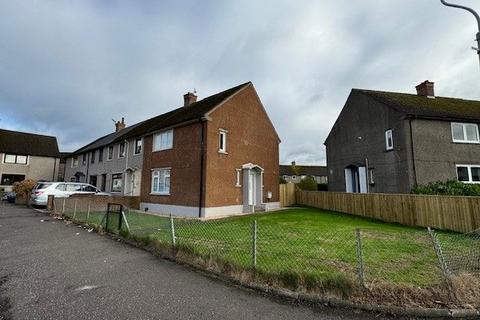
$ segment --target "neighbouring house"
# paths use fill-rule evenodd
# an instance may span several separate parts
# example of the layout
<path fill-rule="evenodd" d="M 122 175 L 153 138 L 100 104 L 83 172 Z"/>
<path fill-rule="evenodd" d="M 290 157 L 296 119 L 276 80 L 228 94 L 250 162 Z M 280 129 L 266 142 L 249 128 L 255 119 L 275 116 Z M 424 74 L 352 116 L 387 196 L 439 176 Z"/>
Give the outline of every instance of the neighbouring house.
<path fill-rule="evenodd" d="M 52 181 L 57 179 L 59 168 L 60 156 L 56 137 L 0 129 L 0 188 L 6 191 L 11 191 L 13 184 L 27 179 Z"/>
<path fill-rule="evenodd" d="M 76 151 L 67 160 L 65 178 L 77 181 L 87 181 L 106 191 L 141 196 L 141 210 L 156 213 L 167 213 L 195 217 L 221 216 L 267 210 L 279 207 L 279 138 L 251 82 L 249 82 L 197 101 L 197 95 L 190 93 L 184 94 L 184 106 L 126 128 L 123 120 L 117 123 L 116 132 L 101 138 Z M 135 174 L 134 182 L 131 174 Z"/>
<path fill-rule="evenodd" d="M 137 127 L 139 124 L 134 125 L 127 127 L 124 118 L 115 123 L 115 131 L 92 142 L 71 153 L 66 159 L 65 170 L 65 180 L 68 181 L 89 183 L 101 190 L 115 194 L 121 195 L 136 196 L 140 196 L 141 174 L 143 159 L 143 140 L 141 135 L 136 136 L 126 137 L 129 132 Z"/>
<path fill-rule="evenodd" d="M 65 177 L 66 163 L 68 157 L 70 157 L 71 153 L 72 152 L 60 152 L 60 158 L 59 165 L 58 176 L 57 181 L 65 181 Z"/>
<path fill-rule="evenodd" d="M 304 178 L 308 176 L 313 177 L 318 184 L 328 184 L 328 170 L 326 166 L 299 165 L 298 166 L 294 160 L 290 165 L 280 165 L 280 177 L 284 179 L 288 183 L 298 183 Z"/>
<path fill-rule="evenodd" d="M 414 186 L 432 182 L 455 179 L 467 183 L 480 183 L 480 143 L 478 126 L 480 122 L 480 101 L 465 100 L 456 98 L 437 97 L 434 93 L 434 82 L 425 81 L 416 87 L 417 95 L 411 94 L 353 89 L 350 94 L 345 105 L 326 140 L 327 163 L 329 171 L 329 191 L 387 193 L 409 193 Z"/>

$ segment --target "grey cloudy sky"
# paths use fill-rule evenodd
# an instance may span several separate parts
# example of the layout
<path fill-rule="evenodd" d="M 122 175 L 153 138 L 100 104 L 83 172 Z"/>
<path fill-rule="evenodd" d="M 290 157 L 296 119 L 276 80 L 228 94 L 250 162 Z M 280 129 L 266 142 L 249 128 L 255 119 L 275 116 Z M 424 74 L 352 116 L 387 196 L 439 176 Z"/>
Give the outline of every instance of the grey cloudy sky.
<path fill-rule="evenodd" d="M 180 106 L 185 92 L 195 88 L 201 98 L 246 81 L 252 81 L 281 137 L 281 161 L 285 163 L 293 160 L 306 164 L 321 164 L 325 162 L 324 140 L 343 105 L 352 87 L 414 93 L 414 86 L 424 80 L 435 81 L 437 95 L 480 99 L 478 59 L 470 48 L 474 43 L 476 25 L 473 16 L 465 12 L 444 7 L 436 0 L 398 0 L 224 1 L 53 1 L 45 0 L 18 1 L 0 0 L 0 128 L 57 135 L 62 151 L 71 151 L 114 129 L 112 119 L 126 118 L 127 123 L 131 124 Z M 479 0 L 454 0 L 479 10 Z"/>

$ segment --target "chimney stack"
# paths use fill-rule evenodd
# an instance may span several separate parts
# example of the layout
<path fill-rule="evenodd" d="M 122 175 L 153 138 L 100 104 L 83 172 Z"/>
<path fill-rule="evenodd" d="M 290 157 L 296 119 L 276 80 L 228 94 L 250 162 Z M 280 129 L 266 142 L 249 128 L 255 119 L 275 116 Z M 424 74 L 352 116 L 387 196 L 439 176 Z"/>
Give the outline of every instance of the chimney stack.
<path fill-rule="evenodd" d="M 296 162 L 294 161 L 292 161 L 291 164 L 292 166 L 296 166 Z"/>
<path fill-rule="evenodd" d="M 126 125 L 124 121 L 124 116 L 123 118 L 122 116 L 121 121 L 117 121 L 115 124 L 116 133 L 117 132 L 118 132 L 126 127 Z"/>
<path fill-rule="evenodd" d="M 184 95 L 184 107 L 187 107 L 193 103 L 195 103 L 197 101 L 197 97 L 194 93 L 188 92 L 188 93 Z"/>
<path fill-rule="evenodd" d="M 418 96 L 422 96 L 426 97 L 433 98 L 435 97 L 434 90 L 434 82 L 431 82 L 427 80 L 416 86 L 417 94 Z"/>

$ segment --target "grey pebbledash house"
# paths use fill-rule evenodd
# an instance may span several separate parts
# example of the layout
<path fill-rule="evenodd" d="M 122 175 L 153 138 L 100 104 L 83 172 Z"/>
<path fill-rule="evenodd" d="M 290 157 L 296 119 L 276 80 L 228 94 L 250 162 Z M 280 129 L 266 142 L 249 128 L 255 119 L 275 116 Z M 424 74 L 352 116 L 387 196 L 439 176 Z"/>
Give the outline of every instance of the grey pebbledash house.
<path fill-rule="evenodd" d="M 353 89 L 344 107 L 325 141 L 329 174 L 329 190 L 342 192 L 379 193 L 409 193 L 414 186 L 431 182 L 455 179 L 467 183 L 480 183 L 480 143 L 478 126 L 480 122 L 480 101 L 465 100 L 455 98 L 435 97 L 434 92 L 434 83 L 426 81 L 416 87 L 417 95 L 400 93 Z"/>
<path fill-rule="evenodd" d="M 84 182 L 92 184 L 103 191 L 132 196 L 140 196 L 141 172 L 143 161 L 143 138 L 140 136 L 125 138 L 126 135 L 142 123 L 140 123 L 127 127 L 123 118 L 115 123 L 115 132 L 102 137 L 77 150 L 68 156 L 66 160 L 64 177 L 65 181 Z"/>

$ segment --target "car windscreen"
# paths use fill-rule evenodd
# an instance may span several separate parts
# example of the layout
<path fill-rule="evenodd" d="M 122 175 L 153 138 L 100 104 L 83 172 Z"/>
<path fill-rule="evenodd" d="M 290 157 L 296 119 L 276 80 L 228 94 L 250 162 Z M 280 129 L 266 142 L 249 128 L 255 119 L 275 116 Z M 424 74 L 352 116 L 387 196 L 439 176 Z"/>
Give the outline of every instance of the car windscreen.
<path fill-rule="evenodd" d="M 51 183 L 50 183 L 40 182 L 42 183 L 37 183 L 36 187 L 35 188 L 36 190 L 40 190 L 45 189 L 51 185 Z"/>

